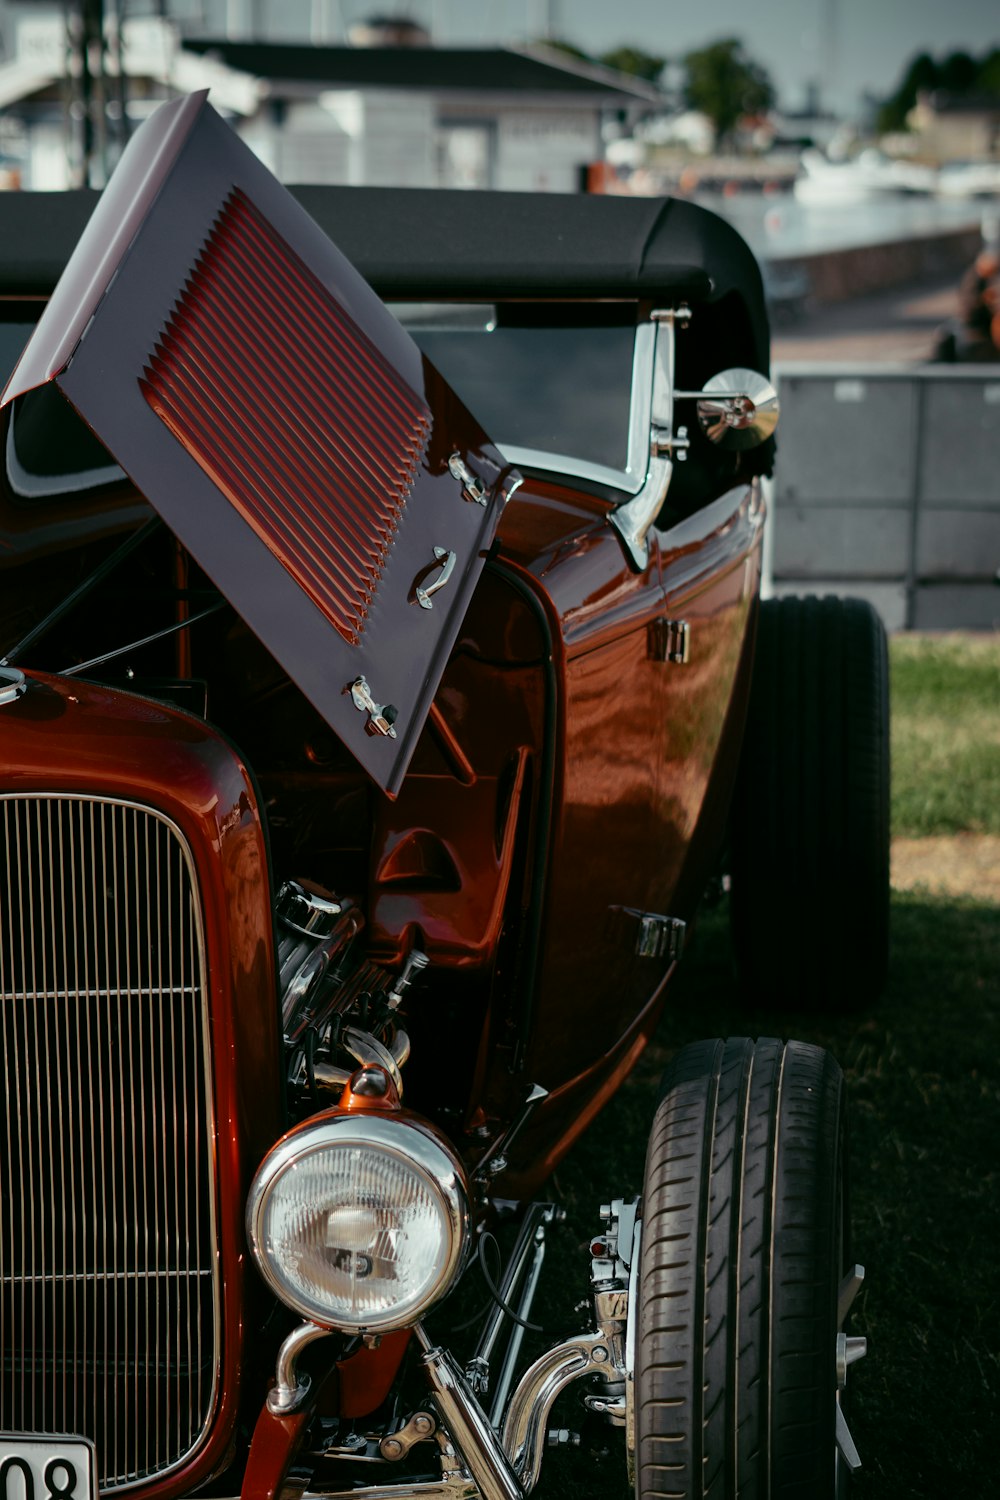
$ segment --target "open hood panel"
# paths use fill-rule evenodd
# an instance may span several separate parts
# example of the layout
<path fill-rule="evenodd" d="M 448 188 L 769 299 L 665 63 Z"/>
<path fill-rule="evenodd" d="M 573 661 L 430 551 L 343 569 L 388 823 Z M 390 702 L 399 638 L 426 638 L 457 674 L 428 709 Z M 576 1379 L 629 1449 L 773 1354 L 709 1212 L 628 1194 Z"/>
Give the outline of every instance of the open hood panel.
<path fill-rule="evenodd" d="M 133 138 L 4 394 L 4 404 L 45 383 L 54 383 L 349 749 L 390 796 L 399 788 L 516 475 L 377 297 L 296 202 L 209 107 L 203 94 L 163 105 Z"/>

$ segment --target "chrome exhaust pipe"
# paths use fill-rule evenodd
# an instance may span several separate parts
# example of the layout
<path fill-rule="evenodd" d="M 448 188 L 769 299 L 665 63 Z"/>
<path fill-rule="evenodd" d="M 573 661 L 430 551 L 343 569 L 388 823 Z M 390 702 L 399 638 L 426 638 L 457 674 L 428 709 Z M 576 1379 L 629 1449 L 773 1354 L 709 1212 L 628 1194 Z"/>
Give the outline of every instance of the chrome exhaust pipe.
<path fill-rule="evenodd" d="M 506 1458 L 523 1493 L 528 1494 L 538 1482 L 546 1444 L 548 1419 L 555 1400 L 564 1388 L 575 1380 L 589 1373 L 606 1373 L 612 1359 L 607 1336 L 598 1332 L 581 1334 L 556 1346 L 540 1356 L 523 1376 L 511 1400 L 503 1426 L 502 1445 Z"/>

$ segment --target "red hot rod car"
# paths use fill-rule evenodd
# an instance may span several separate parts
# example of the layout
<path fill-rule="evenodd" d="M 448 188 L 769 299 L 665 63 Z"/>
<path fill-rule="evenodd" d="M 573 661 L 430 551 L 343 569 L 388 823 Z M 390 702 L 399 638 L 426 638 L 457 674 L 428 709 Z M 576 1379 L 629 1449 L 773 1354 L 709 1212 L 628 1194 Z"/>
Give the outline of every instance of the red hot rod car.
<path fill-rule="evenodd" d="M 836 1494 L 856 1459 L 839 1394 L 863 1343 L 843 1330 L 860 1271 L 844 1264 L 842 1077 L 829 1055 L 802 1043 L 711 1041 L 682 1050 L 663 1081 L 640 1200 L 605 1206 L 580 1276 L 590 1313 L 534 1360 L 521 1356 L 553 1206 L 537 1198 L 554 1167 L 624 1077 L 649 1037 L 701 893 L 723 867 L 732 871 L 736 950 L 748 986 L 823 1004 L 870 999 L 885 967 L 885 646 L 871 612 L 833 599 L 758 605 L 765 474 L 776 420 L 759 272 L 733 230 L 687 203 L 359 190 L 283 190 L 199 96 L 165 105 L 136 135 L 53 291 L 41 263 L 8 272 L 3 333 L 12 355 L 45 305 L 3 396 L 0 969 L 6 1090 L 0 1254 L 3 1356 L 0 1455 L 5 1500 L 297 1495 L 519 1499 L 538 1482 L 553 1401 L 571 1383 L 621 1446 L 639 1495 Z M 89 200 L 13 203 L 25 224 L 87 219 Z M 506 1216 L 506 1260 L 495 1268 L 483 1248 Z M 468 1304 L 489 1297 L 470 1333 Z"/>

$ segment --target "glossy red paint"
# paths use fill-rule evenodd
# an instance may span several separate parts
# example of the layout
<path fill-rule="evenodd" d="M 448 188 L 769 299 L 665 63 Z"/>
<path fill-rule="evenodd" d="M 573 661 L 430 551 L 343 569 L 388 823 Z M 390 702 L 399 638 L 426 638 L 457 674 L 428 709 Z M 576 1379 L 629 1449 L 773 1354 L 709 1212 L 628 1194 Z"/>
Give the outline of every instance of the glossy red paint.
<path fill-rule="evenodd" d="M 257 1418 L 240 1492 L 242 1500 L 279 1500 L 284 1492 L 287 1478 L 313 1417 L 320 1391 L 315 1389 L 296 1412 L 288 1414 L 273 1413 L 264 1404 Z"/>
<path fill-rule="evenodd" d="M 339 1111 L 346 1113 L 395 1113 L 401 1110 L 401 1102 L 396 1088 L 388 1074 L 383 1068 L 378 1067 L 365 1070 L 370 1074 L 378 1074 L 378 1085 L 381 1089 L 381 1093 L 373 1093 L 370 1088 L 360 1092 L 355 1091 L 359 1079 L 359 1072 L 355 1072 L 345 1085 L 339 1103 Z"/>
<path fill-rule="evenodd" d="M 487 571 L 480 584 L 436 696 L 434 709 L 398 800 L 373 808 L 372 868 L 368 900 L 373 948 L 382 959 L 397 959 L 410 946 L 415 931 L 432 961 L 486 982 L 495 959 L 515 873 L 518 828 L 532 805 L 531 766 L 540 754 L 543 729 L 543 693 L 537 665 L 545 648 L 538 629 L 501 575 Z"/>
<path fill-rule="evenodd" d="M 737 769 L 752 663 L 752 613 L 759 581 L 762 510 L 756 487 L 729 495 L 691 540 L 692 528 L 659 535 L 662 616 L 688 621 L 692 656 L 686 665 L 652 661 L 627 631 L 629 584 L 616 576 L 613 556 L 605 557 L 606 574 L 591 564 L 599 588 L 616 595 L 617 618 L 627 623 L 623 634 L 607 629 L 606 614 L 585 600 L 568 614 L 567 679 L 573 692 L 604 691 L 614 703 L 630 663 L 645 690 L 630 705 L 640 716 L 653 705 L 660 716 L 659 750 L 654 760 L 625 756 L 631 737 L 641 752 L 650 743 L 648 724 L 611 721 L 598 702 L 588 729 L 586 697 L 567 708 L 567 776 L 562 801 L 561 846 L 554 844 L 547 931 L 565 936 L 543 946 L 544 1005 L 540 1007 L 524 1074 L 551 1089 L 511 1152 L 511 1168 L 500 1183 L 512 1196 L 531 1199 L 633 1066 L 657 1026 L 672 969 L 635 955 L 636 923 L 626 912 L 599 905 L 614 880 L 647 879 L 646 896 L 637 908 L 691 920 L 721 844 Z M 494 1075 L 492 1097 L 505 1097 L 514 1108 L 509 1085 Z M 613 993 L 605 986 L 609 972 L 616 975 Z"/>
<path fill-rule="evenodd" d="M 411 1330 L 407 1329 L 384 1334 L 376 1348 L 362 1346 L 346 1359 L 339 1362 L 336 1367 L 339 1384 L 336 1412 L 344 1418 L 363 1417 L 376 1410 L 388 1395 L 411 1337 Z"/>
<path fill-rule="evenodd" d="M 761 506 L 756 488 L 746 487 L 722 497 L 691 523 L 655 535 L 650 564 L 642 575 L 630 572 L 615 533 L 603 526 L 530 569 L 562 628 L 564 668 L 560 720 L 566 727 L 559 745 L 544 933 L 538 982 L 545 1003 L 538 1007 L 524 1062 L 524 1076 L 551 1091 L 512 1154 L 512 1168 L 526 1184 L 541 1182 L 579 1132 L 579 1123 L 611 1090 L 616 1058 L 637 1055 L 631 1042 L 651 1030 L 664 964 L 636 954 L 637 913 L 649 912 L 689 921 L 718 851 L 718 821 L 701 820 L 710 776 L 721 804 L 726 807 L 737 769 L 732 751 L 719 763 L 718 754 L 730 703 L 748 681 L 749 657 L 742 649 L 759 566 Z M 650 655 L 649 624 L 660 618 L 685 619 L 689 628 L 691 660 L 682 666 Z M 572 1093 L 572 1109 L 562 1107 L 563 1090 Z"/>
<path fill-rule="evenodd" d="M 528 1202 L 535 1196 L 574 1143 L 591 1124 L 633 1068 L 654 1034 L 663 1010 L 667 988 L 676 966 L 671 964 L 644 1008 L 631 1022 L 611 1053 L 589 1066 L 577 1077 L 564 1082 L 553 1090 L 527 1126 L 511 1153 L 511 1165 L 499 1180 L 512 1197 Z"/>
<path fill-rule="evenodd" d="M 0 713 L 0 759 L 3 791 L 77 793 L 131 800 L 167 815 L 185 835 L 195 862 L 204 918 L 212 1043 L 220 1281 L 222 1289 L 222 1354 L 214 1416 L 202 1446 L 170 1477 L 144 1485 L 144 1494 L 159 1500 L 188 1492 L 220 1467 L 230 1449 L 242 1392 L 245 1320 L 260 1295 L 247 1271 L 242 1221 L 246 1192 L 255 1165 L 281 1127 L 274 966 L 265 843 L 252 786 L 244 765 L 224 740 L 205 725 L 161 704 L 73 680 L 31 675 L 26 693 Z"/>
<path fill-rule="evenodd" d="M 404 952 L 417 934 L 439 970 L 455 972 L 480 1029 L 467 1111 L 503 1121 L 513 1115 L 529 1078 L 551 1092 L 516 1147 L 501 1190 L 526 1197 L 534 1193 L 635 1062 L 657 1021 L 666 981 L 661 969 L 636 958 L 628 908 L 688 913 L 700 891 L 728 788 L 704 797 L 716 755 L 724 756 L 723 784 L 734 775 L 740 696 L 748 667 L 747 616 L 759 566 L 758 501 L 749 490 L 732 499 L 721 522 L 691 542 L 657 536 L 646 572 L 633 573 L 598 501 L 535 485 L 510 505 L 497 567 L 485 575 L 462 629 L 400 799 L 375 805 L 370 928 L 375 953 L 388 961 Z M 12 786 L 82 788 L 151 802 L 176 820 L 191 841 L 206 889 L 219 1117 L 234 1127 L 220 1139 L 220 1201 L 225 1245 L 240 1245 L 245 1179 L 280 1130 L 275 1107 L 265 1119 L 260 1102 L 278 1098 L 271 963 L 260 832 L 249 782 L 231 751 L 212 731 L 163 706 L 64 679 L 40 679 L 0 720 Z M 532 895 L 527 860 L 547 800 L 553 811 L 543 881 L 546 905 L 538 968 L 544 1003 L 534 1007 L 520 1074 L 509 1071 L 518 1014 L 518 982 L 496 983 L 505 926 Z M 240 1333 L 237 1310 L 249 1288 L 241 1256 L 223 1248 L 227 1297 L 224 1394 L 211 1440 L 183 1472 L 148 1492 L 166 1497 L 198 1482 L 221 1463 L 237 1400 Z M 393 1380 L 406 1337 L 371 1362 L 343 1361 L 340 1405 L 346 1415 L 371 1411 Z M 261 1495 L 293 1454 L 301 1433 L 261 1419 L 247 1483 Z M 648 624 L 676 610 L 693 626 L 694 654 L 687 668 L 649 658 Z M 546 746 L 546 665 L 554 685 L 555 739 Z M 650 719 L 659 723 L 658 752 L 650 761 Z M 613 1002 L 599 973 L 617 975 Z M 541 779 L 548 749 L 552 759 L 552 785 Z M 433 1056 L 433 1017 L 423 1055 Z"/>
<path fill-rule="evenodd" d="M 514 497 L 503 519 L 498 567 L 482 581 L 435 701 L 439 732 L 425 733 L 398 802 L 375 809 L 373 882 L 369 895 L 373 941 L 382 956 L 398 958 L 416 938 L 438 967 L 462 973 L 466 1004 L 479 1019 L 468 1108 L 503 1122 L 517 1110 L 529 1079 L 551 1091 L 511 1153 L 511 1193 L 535 1191 L 634 1062 L 655 1024 L 663 998 L 664 964 L 635 954 L 641 912 L 690 920 L 716 856 L 733 785 L 750 665 L 748 618 L 759 575 L 762 509 L 757 487 L 741 486 L 672 531 L 653 534 L 649 566 L 634 572 L 599 500 L 532 480 Z M 518 827 L 531 845 L 545 803 L 552 813 L 542 890 L 544 919 L 534 981 L 541 998 L 529 1017 L 521 1010 L 522 969 L 507 992 L 495 973 L 507 919 L 515 926 L 532 895 L 526 867 L 516 856 Z M 650 625 L 682 617 L 690 628 L 691 658 L 685 666 L 658 660 L 651 652 Z M 552 663 L 555 696 L 552 783 L 545 787 L 545 659 Z M 507 567 L 532 595 L 550 635 L 503 578 Z M 519 1067 L 512 1066 L 524 1026 Z M 430 1027 L 421 1045 L 435 1045 Z"/>
<path fill-rule="evenodd" d="M 411 1337 L 410 1329 L 383 1335 L 376 1347 L 362 1346 L 347 1358 L 336 1363 L 325 1379 L 317 1383 L 307 1395 L 300 1409 L 290 1414 L 273 1413 L 264 1405 L 258 1415 L 240 1490 L 241 1500 L 280 1500 L 286 1489 L 286 1483 L 307 1435 L 310 1423 L 317 1411 L 350 1420 L 366 1416 L 377 1409 L 388 1395 Z"/>

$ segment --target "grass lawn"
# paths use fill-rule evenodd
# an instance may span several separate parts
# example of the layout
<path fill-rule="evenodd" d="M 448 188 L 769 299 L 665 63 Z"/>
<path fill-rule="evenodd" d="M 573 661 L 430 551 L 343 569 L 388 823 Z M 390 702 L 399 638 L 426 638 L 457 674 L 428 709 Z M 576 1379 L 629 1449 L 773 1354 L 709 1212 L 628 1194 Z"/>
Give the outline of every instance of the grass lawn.
<path fill-rule="evenodd" d="M 893 833 L 915 837 L 964 832 L 1000 834 L 1000 644 L 995 636 L 911 636 L 894 637 L 891 647 L 893 730 Z"/>
<path fill-rule="evenodd" d="M 706 913 L 671 991 L 659 1034 L 626 1084 L 559 1171 L 557 1185 L 569 1219 L 553 1246 L 536 1309 L 553 1331 L 581 1325 L 572 1308 L 586 1293 L 586 1244 L 598 1227 L 596 1208 L 602 1198 L 637 1191 L 658 1078 L 667 1059 L 685 1041 L 712 1035 L 794 1036 L 831 1048 L 847 1075 L 850 1106 L 854 1255 L 868 1270 L 853 1329 L 869 1336 L 869 1358 L 852 1370 L 850 1423 L 866 1467 L 852 1491 L 861 1500 L 980 1497 L 996 1492 L 994 1451 L 1000 1409 L 1000 907 L 972 893 L 939 897 L 920 890 L 893 893 L 892 965 L 887 991 L 876 1010 L 842 1019 L 747 1011 L 733 984 L 726 910 Z M 912 837 L 970 832 L 1000 834 L 1000 637 L 908 637 L 892 640 L 894 832 Z M 546 1458 L 539 1497 L 626 1500 L 620 1438 L 609 1431 L 598 1440 L 604 1452 L 558 1452 Z M 571 1388 L 556 1407 L 557 1422 L 578 1429 L 582 1423 L 578 1397 Z"/>

